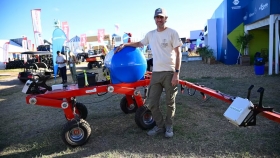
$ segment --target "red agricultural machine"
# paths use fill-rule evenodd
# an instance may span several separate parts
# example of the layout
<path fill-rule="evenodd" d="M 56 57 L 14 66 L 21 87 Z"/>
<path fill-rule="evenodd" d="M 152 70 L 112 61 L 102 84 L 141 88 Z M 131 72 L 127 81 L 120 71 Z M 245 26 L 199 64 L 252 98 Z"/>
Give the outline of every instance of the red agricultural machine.
<path fill-rule="evenodd" d="M 86 120 L 88 113 L 88 111 L 85 105 L 76 101 L 76 97 L 86 95 L 109 93 L 125 94 L 125 95 L 120 102 L 121 110 L 125 113 L 131 113 L 135 112 L 135 121 L 138 126 L 143 129 L 149 129 L 156 125 L 151 112 L 144 104 L 148 86 L 151 78 L 151 73 L 146 73 L 144 79 L 131 83 L 111 84 L 110 81 L 94 82 L 87 86 L 79 88 L 78 84 L 68 85 L 57 85 L 49 86 L 45 83 L 48 77 L 38 75 L 38 78 L 27 81 L 22 91 L 24 93 L 28 94 L 26 98 L 26 103 L 35 105 L 46 106 L 57 108 L 61 108 L 64 112 L 67 121 L 63 128 L 61 136 L 63 141 L 68 145 L 73 147 L 85 144 L 88 140 L 91 134 L 91 129 L 89 124 Z M 249 100 L 251 91 L 254 86 L 249 86 L 247 98 L 236 97 L 196 84 L 180 80 L 181 90 L 182 91 L 186 88 L 195 90 L 200 92 L 204 98 L 208 95 L 231 104 L 224 114 L 225 117 L 232 123 L 238 126 L 249 126 L 256 125 L 256 116 L 260 114 L 265 117 L 276 122 L 280 123 L 280 113 L 275 112 L 272 108 L 267 108 L 262 106 L 262 102 L 264 89 L 259 87 L 258 91 L 260 95 L 259 103 L 254 104 Z M 138 87 L 144 87 L 144 96 L 142 96 Z"/>

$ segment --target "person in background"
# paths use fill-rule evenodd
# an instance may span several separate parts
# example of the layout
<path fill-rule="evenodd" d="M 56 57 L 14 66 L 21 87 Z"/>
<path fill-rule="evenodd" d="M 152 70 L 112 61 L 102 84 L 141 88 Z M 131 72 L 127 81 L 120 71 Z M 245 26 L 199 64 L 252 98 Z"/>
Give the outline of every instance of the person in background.
<path fill-rule="evenodd" d="M 76 74 L 76 66 L 77 60 L 73 52 L 70 51 L 68 54 L 69 56 L 68 63 L 70 72 L 71 72 L 73 83 L 77 83 Z"/>
<path fill-rule="evenodd" d="M 66 59 L 64 55 L 62 55 L 60 51 L 57 51 L 56 64 L 58 64 L 58 68 L 59 68 L 62 79 L 62 83 L 60 84 L 64 84 L 67 83 L 67 76 L 66 72 L 67 74 L 66 63 Z"/>
<path fill-rule="evenodd" d="M 153 66 L 153 58 L 149 58 L 148 60 L 147 58 L 147 70 L 145 70 L 151 72 L 152 71 L 151 67 Z"/>
<path fill-rule="evenodd" d="M 188 50 L 189 51 L 187 51 L 189 56 L 193 55 L 192 54 L 192 51 L 189 47 Z"/>
<path fill-rule="evenodd" d="M 178 92 L 177 84 L 179 83 L 179 74 L 181 65 L 181 61 L 182 55 L 180 49 L 182 45 L 182 42 L 178 34 L 175 30 L 165 26 L 168 17 L 165 10 L 161 8 L 155 10 L 154 18 L 157 28 L 147 33 L 143 40 L 136 42 L 122 44 L 114 51 L 117 53 L 126 46 L 139 47 L 150 44 L 153 56 L 153 71 L 151 81 L 149 86 L 147 103 L 149 104 L 144 105 L 151 111 L 156 124 L 153 129 L 152 129 L 146 133 L 150 136 L 156 135 L 160 133 L 165 133 L 165 137 L 173 137 L 173 118 L 174 120 L 176 106 L 175 105 L 175 98 Z M 167 115 L 165 121 L 161 112 L 159 103 L 160 99 L 163 89 L 165 89 L 166 97 Z"/>

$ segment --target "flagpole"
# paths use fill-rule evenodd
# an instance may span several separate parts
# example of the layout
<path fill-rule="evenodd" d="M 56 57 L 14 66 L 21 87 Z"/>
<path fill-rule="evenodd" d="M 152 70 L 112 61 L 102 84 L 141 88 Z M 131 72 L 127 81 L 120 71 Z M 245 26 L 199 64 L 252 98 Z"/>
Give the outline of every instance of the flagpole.
<path fill-rule="evenodd" d="M 37 42 L 35 34 L 33 21 L 32 10 L 31 11 L 32 24 L 33 28 L 34 38 L 36 50 L 37 50 Z"/>

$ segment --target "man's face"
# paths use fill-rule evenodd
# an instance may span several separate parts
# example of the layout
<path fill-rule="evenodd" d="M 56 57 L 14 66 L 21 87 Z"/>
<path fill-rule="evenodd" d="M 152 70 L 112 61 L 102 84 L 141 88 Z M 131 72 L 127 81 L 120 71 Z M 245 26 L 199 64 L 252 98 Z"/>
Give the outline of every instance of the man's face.
<path fill-rule="evenodd" d="M 167 17 L 162 16 L 158 15 L 159 16 L 155 16 L 154 19 L 155 21 L 157 26 L 159 27 L 163 27 L 166 21 Z"/>

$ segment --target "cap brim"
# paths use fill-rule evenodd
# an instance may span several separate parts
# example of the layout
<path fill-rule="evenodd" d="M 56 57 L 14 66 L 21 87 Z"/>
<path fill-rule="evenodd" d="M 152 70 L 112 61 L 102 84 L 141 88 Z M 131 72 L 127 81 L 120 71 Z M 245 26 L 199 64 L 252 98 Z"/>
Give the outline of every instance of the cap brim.
<path fill-rule="evenodd" d="M 153 17 L 159 16 L 168 17 L 166 15 L 162 14 L 158 14 Z"/>

